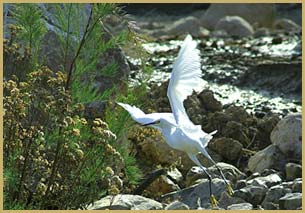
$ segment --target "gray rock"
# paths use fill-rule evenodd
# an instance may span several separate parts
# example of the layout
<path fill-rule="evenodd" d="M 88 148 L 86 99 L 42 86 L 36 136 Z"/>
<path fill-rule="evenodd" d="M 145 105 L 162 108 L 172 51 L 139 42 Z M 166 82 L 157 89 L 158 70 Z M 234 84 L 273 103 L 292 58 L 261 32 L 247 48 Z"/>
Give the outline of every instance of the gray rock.
<path fill-rule="evenodd" d="M 153 31 L 151 35 L 155 37 L 158 37 L 166 35 L 176 36 L 187 35 L 185 34 L 190 34 L 195 37 L 203 37 L 209 35 L 209 31 L 206 29 L 200 26 L 200 22 L 197 18 L 192 16 L 187 16 L 189 17 L 182 18 L 174 22 L 170 27 L 166 29 L 162 29 L 154 31 Z"/>
<path fill-rule="evenodd" d="M 291 20 L 284 18 L 280 19 L 279 19 L 274 22 L 273 27 L 275 29 L 277 29 L 286 31 L 290 32 L 288 31 L 296 31 L 301 30 L 301 26 L 300 26 Z"/>
<path fill-rule="evenodd" d="M 278 174 L 270 174 L 270 175 L 263 177 L 259 177 L 252 179 L 248 181 L 247 182 L 248 185 L 256 185 L 258 186 L 263 184 L 267 186 L 268 188 L 281 183 L 282 181 L 282 180 Z"/>
<path fill-rule="evenodd" d="M 287 163 L 286 166 L 286 179 L 289 180 L 294 180 L 294 179 L 302 177 L 302 166 L 298 164 L 292 163 Z"/>
<path fill-rule="evenodd" d="M 214 29 L 215 26 L 220 19 L 226 16 L 240 16 L 251 24 L 256 24 L 262 27 L 270 27 L 275 19 L 276 14 L 275 5 L 273 4 L 212 4 L 205 13 L 200 19 L 202 23 L 202 25 L 208 29 Z"/>
<path fill-rule="evenodd" d="M 244 203 L 245 203 L 245 200 L 242 199 L 238 197 L 230 196 L 225 190 L 221 195 L 220 200 L 219 198 L 218 206 L 222 208 L 227 209 L 227 207 L 233 204 Z"/>
<path fill-rule="evenodd" d="M 266 28 L 260 28 L 256 30 L 253 36 L 256 37 L 261 37 L 268 36 L 270 33 L 268 29 Z"/>
<path fill-rule="evenodd" d="M 225 16 L 219 20 L 215 27 L 215 30 L 223 30 L 227 32 L 229 34 L 227 35 L 233 36 L 244 37 L 251 36 L 254 32 L 253 28 L 252 27 L 247 21 L 240 17 L 236 16 Z"/>
<path fill-rule="evenodd" d="M 247 185 L 247 181 L 245 180 L 238 180 L 235 185 L 234 189 L 239 189 L 243 188 Z"/>
<path fill-rule="evenodd" d="M 102 210 L 106 209 L 113 210 L 153 210 L 162 209 L 162 204 L 158 202 L 151 199 L 147 198 L 137 195 L 124 194 L 120 194 L 113 197 L 114 196 L 109 196 L 105 197 L 100 200 L 95 202 L 89 206 L 88 205 L 87 210 Z"/>
<path fill-rule="evenodd" d="M 240 203 L 236 204 L 233 204 L 227 207 L 227 210 L 251 210 L 253 209 L 253 205 L 250 203 Z"/>
<path fill-rule="evenodd" d="M 248 163 L 248 167 L 251 172 L 261 172 L 265 169 L 270 169 L 270 168 L 274 169 L 283 170 L 287 161 L 286 157 L 276 145 L 269 145 L 269 146 L 262 150 L 258 152 L 250 158 Z"/>
<path fill-rule="evenodd" d="M 61 47 L 61 44 L 60 37 L 56 32 L 52 30 L 48 30 L 48 31 L 44 36 L 42 39 L 41 44 L 39 50 L 39 61 L 45 66 L 46 66 L 53 71 L 57 72 L 58 71 L 64 71 L 63 63 L 64 64 L 65 63 L 64 59 L 64 53 Z M 72 60 L 72 56 L 70 52 L 67 58 L 66 64 L 65 64 L 65 68 L 70 64 Z"/>
<path fill-rule="evenodd" d="M 175 201 L 169 204 L 165 207 L 165 210 L 188 210 L 190 209 L 188 205 L 187 205 L 182 202 L 178 201 Z"/>
<path fill-rule="evenodd" d="M 288 158 L 299 159 L 301 160 L 302 154 L 302 117 L 301 113 L 294 113 L 288 115 L 278 122 L 278 123 L 271 133 L 270 138 L 272 143 L 278 146 L 279 148 Z"/>
<path fill-rule="evenodd" d="M 234 192 L 234 197 L 239 197 L 250 203 L 255 206 L 260 205 L 268 189 L 265 185 L 258 186 L 254 186 L 250 185 L 248 186 L 247 186 Z"/>
<path fill-rule="evenodd" d="M 184 203 L 190 207 L 190 209 L 196 209 L 199 207 L 205 207 L 210 205 L 209 183 L 208 179 L 203 179 L 201 183 L 191 186 L 180 191 L 174 192 L 167 194 L 162 197 L 162 200 L 168 200 L 172 201 L 179 200 Z M 214 195 L 216 199 L 219 199 L 222 192 L 226 190 L 225 188 L 225 184 L 223 180 L 218 178 L 214 178 L 213 180 L 212 178 L 212 190 Z M 200 202 L 198 204 L 198 200 L 199 198 Z"/>
<path fill-rule="evenodd" d="M 294 180 L 293 183 L 292 188 L 292 192 L 300 192 L 301 194 L 302 190 L 302 178 L 298 178 Z"/>
<path fill-rule="evenodd" d="M 289 181 L 287 182 L 281 182 L 283 183 L 279 184 L 285 188 L 293 189 L 292 188 L 294 182 L 293 181 Z"/>
<path fill-rule="evenodd" d="M 302 205 L 302 194 L 300 193 L 289 193 L 279 199 L 279 205 L 280 209 L 289 210 L 294 210 L 300 208 Z"/>
<path fill-rule="evenodd" d="M 284 187 L 280 185 L 276 185 L 276 186 L 271 187 L 267 192 L 265 197 L 262 203 L 262 205 L 265 209 L 267 204 L 268 206 L 270 202 L 276 204 L 278 204 L 279 199 L 285 195 L 286 194 L 291 192 L 291 189 L 287 188 L 284 188 Z"/>
<path fill-rule="evenodd" d="M 227 180 L 229 180 L 234 183 L 235 182 L 236 182 L 239 177 L 240 176 L 244 174 L 234 166 L 226 163 L 220 162 L 221 163 L 217 163 L 217 165 L 222 171 Z M 196 180 L 200 179 L 207 178 L 207 175 L 202 171 L 200 167 L 196 166 L 193 166 L 188 172 L 186 176 L 186 183 L 188 186 L 195 182 Z M 217 166 L 211 166 L 207 168 L 208 173 L 214 178 L 216 177 L 221 178 L 221 176 L 216 167 Z"/>
<path fill-rule="evenodd" d="M 209 144 L 209 147 L 218 153 L 223 157 L 229 160 L 235 160 L 239 158 L 243 145 L 239 142 L 238 141 L 231 138 L 222 137 L 216 139 Z"/>
<path fill-rule="evenodd" d="M 278 210 L 279 208 L 279 204 L 277 204 L 270 202 L 265 202 L 267 203 L 263 203 L 262 207 L 266 210 Z"/>

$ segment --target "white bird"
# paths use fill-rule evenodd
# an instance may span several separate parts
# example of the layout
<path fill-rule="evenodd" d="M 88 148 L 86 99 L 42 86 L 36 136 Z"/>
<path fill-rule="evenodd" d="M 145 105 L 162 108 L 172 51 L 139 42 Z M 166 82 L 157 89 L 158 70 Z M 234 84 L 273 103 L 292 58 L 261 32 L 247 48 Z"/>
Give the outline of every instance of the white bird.
<path fill-rule="evenodd" d="M 197 44 L 189 34 L 185 39 L 182 45 L 177 58 L 174 63 L 168 88 L 167 93 L 172 111 L 172 113 L 156 113 L 146 114 L 137 107 L 122 103 L 117 103 L 126 110 L 127 110 L 133 119 L 144 126 L 150 126 L 161 131 L 168 145 L 172 148 L 186 152 L 190 159 L 206 173 L 209 179 L 210 199 L 213 206 L 218 204 L 211 190 L 211 177 L 208 173 L 205 167 L 201 165 L 196 155 L 200 152 L 209 159 L 217 168 L 226 184 L 229 194 L 232 194 L 232 189 L 221 171 L 205 149 L 209 142 L 217 131 L 217 130 L 210 133 L 207 133 L 202 130 L 201 125 L 194 125 L 186 113 L 183 102 L 195 89 L 195 91 L 202 87 L 204 82 L 201 78 L 201 68 L 199 50 L 196 48 Z"/>

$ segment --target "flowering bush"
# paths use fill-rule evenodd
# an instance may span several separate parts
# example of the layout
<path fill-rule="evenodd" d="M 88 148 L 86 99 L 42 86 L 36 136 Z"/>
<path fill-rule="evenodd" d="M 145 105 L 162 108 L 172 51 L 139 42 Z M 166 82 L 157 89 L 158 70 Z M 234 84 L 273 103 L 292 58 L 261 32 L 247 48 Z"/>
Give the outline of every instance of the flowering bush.
<path fill-rule="evenodd" d="M 107 193 L 119 193 L 119 188 L 112 184 L 113 178 L 117 179 L 124 165 L 124 161 L 120 154 L 110 143 L 117 137 L 108 129 L 108 125 L 100 119 L 86 120 L 83 116 L 84 106 L 80 104 L 73 104 L 69 92 L 65 90 L 66 75 L 60 72 L 55 73 L 47 68 L 44 67 L 28 74 L 26 81 L 20 82 L 16 76 L 4 83 L 4 174 L 4 188 L 5 206 L 11 206 L 16 202 L 24 208 L 49 209 L 75 209 L 83 207 Z"/>

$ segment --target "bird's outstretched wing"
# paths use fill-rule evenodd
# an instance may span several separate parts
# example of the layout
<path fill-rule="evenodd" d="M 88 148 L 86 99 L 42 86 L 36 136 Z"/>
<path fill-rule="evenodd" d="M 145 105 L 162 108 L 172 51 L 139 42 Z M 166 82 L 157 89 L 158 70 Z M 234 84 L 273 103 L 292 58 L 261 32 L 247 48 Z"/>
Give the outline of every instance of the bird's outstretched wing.
<path fill-rule="evenodd" d="M 188 96 L 192 94 L 193 90 L 197 91 L 202 86 L 204 82 L 201 78 L 201 70 L 199 50 L 196 48 L 197 44 L 189 34 L 185 39 L 182 45 L 177 58 L 174 63 L 173 68 L 168 88 L 167 93 L 173 114 L 178 125 L 188 122 L 191 122 L 187 115 L 184 107 L 183 102 Z"/>
<path fill-rule="evenodd" d="M 134 106 L 131 106 L 128 104 L 121 103 L 117 102 L 117 104 L 124 108 L 127 112 L 128 111 L 132 118 L 134 120 L 139 123 L 144 125 L 145 124 L 151 123 L 158 120 L 162 118 L 167 120 L 169 122 L 175 124 L 175 120 L 173 114 L 171 113 L 156 113 L 146 114 L 140 109 Z"/>

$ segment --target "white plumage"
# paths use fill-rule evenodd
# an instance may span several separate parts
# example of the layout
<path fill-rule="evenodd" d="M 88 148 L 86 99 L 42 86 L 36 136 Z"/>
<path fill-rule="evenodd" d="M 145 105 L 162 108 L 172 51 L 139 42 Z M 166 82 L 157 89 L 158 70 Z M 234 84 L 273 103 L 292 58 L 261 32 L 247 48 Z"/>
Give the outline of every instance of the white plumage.
<path fill-rule="evenodd" d="M 205 148 L 216 132 L 207 133 L 202 130 L 200 125 L 194 125 L 188 116 L 184 107 L 183 102 L 187 97 L 193 93 L 193 91 L 198 91 L 202 86 L 204 82 L 201 78 L 201 68 L 199 50 L 196 48 L 197 44 L 189 34 L 185 39 L 182 45 L 177 58 L 174 63 L 168 88 L 167 93 L 172 111 L 172 113 L 156 113 L 146 114 L 137 107 L 122 103 L 117 103 L 128 111 L 132 118 L 137 122 L 143 125 L 155 128 L 161 131 L 168 145 L 175 149 L 186 152 L 190 159 L 207 173 L 206 168 L 201 165 L 196 155 L 201 152 L 204 155 L 215 164 L 215 163 L 206 151 Z M 211 192 L 211 188 L 210 186 L 211 200 L 215 199 L 214 198 Z M 222 178 L 226 181 L 221 171 Z"/>

